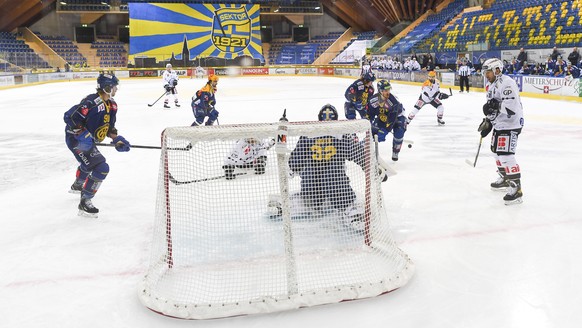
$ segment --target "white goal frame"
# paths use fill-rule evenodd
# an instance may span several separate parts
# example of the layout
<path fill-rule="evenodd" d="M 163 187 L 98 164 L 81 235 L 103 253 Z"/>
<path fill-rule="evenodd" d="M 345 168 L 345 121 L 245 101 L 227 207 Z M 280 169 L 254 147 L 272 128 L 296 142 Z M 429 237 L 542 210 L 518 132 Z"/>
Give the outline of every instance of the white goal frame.
<path fill-rule="evenodd" d="M 138 289 L 139 300 L 151 310 L 167 316 L 188 319 L 207 319 L 279 311 L 377 296 L 394 290 L 406 284 L 414 272 L 414 264 L 406 254 L 400 250 L 391 238 L 378 172 L 376 149 L 368 120 L 253 124 L 166 128 L 162 134 L 162 146 L 150 266 Z M 314 219 L 294 219 L 295 205 L 291 203 L 291 189 L 295 190 L 300 178 L 291 178 L 288 165 L 289 155 L 299 137 L 341 136 L 352 133 L 363 146 L 364 165 L 353 170 L 358 175 L 353 180 L 364 209 L 364 230 L 359 232 L 350 231 L 327 217 Z M 220 172 L 222 167 L 214 150 L 241 138 L 276 139 L 277 145 L 269 150 L 267 174 L 258 176 L 245 172 L 232 181 L 226 181 L 220 173 L 201 176 L 193 168 L 203 168 L 205 173 Z M 221 214 L 228 213 L 230 201 L 237 207 L 237 198 L 253 197 L 236 192 L 232 198 L 229 193 L 238 186 L 261 199 L 274 189 L 282 196 L 282 214 L 280 222 L 270 222 L 264 212 L 243 216 L 242 223 Z M 226 204 L 207 211 L 203 208 L 207 201 L 199 195 L 215 194 Z M 248 204 L 256 199 L 249 198 Z"/>

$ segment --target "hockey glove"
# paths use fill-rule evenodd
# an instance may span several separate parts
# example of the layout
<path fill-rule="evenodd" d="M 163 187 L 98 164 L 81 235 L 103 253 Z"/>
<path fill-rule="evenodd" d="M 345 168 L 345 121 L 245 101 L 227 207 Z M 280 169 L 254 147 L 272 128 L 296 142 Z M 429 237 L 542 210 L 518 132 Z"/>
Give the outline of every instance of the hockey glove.
<path fill-rule="evenodd" d="M 117 137 L 113 139 L 112 144 L 116 145 L 115 146 L 115 149 L 119 152 L 126 152 L 130 150 L 131 146 L 129 142 L 123 137 L 121 136 L 117 136 Z"/>
<path fill-rule="evenodd" d="M 495 115 L 499 113 L 500 106 L 500 102 L 493 98 L 489 100 L 488 100 L 486 104 L 483 105 L 483 111 L 484 115 L 488 116 L 489 115 Z"/>
<path fill-rule="evenodd" d="M 172 87 L 168 84 L 167 83 L 164 87 L 166 91 L 166 92 L 170 92 L 172 89 Z"/>
<path fill-rule="evenodd" d="M 480 132 L 482 138 L 486 137 L 491 131 L 492 129 L 492 125 L 490 120 L 486 118 L 484 118 L 482 122 L 480 124 L 478 128 L 478 132 Z"/>
<path fill-rule="evenodd" d="M 448 95 L 444 93 L 439 93 L 439 99 L 443 100 L 449 98 L 449 95 Z"/>

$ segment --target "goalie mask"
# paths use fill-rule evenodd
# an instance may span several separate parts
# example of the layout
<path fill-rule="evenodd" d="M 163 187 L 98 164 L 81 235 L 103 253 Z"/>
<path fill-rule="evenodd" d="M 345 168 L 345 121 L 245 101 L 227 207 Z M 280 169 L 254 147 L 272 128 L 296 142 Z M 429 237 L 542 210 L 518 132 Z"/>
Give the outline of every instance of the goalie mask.
<path fill-rule="evenodd" d="M 338 120 L 338 115 L 337 111 L 335 107 L 329 104 L 325 104 L 320 110 L 318 116 L 318 120 L 321 121 L 327 121 Z"/>

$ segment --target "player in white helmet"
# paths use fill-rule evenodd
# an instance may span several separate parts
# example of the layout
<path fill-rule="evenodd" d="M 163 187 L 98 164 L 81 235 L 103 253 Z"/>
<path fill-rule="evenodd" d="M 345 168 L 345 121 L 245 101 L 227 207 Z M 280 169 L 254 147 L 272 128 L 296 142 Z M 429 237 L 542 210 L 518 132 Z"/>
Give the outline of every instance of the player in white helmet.
<path fill-rule="evenodd" d="M 174 103 L 176 107 L 180 107 L 179 102 L 177 96 L 177 91 L 176 87 L 178 83 L 178 75 L 176 71 L 172 69 L 172 64 L 168 63 L 164 72 L 162 76 L 165 90 L 166 90 L 166 93 L 164 101 L 164 108 L 170 108 L 169 103 L 169 98 L 171 94 L 174 99 Z"/>
<path fill-rule="evenodd" d="M 487 81 L 485 86 L 487 102 L 483 107 L 483 112 L 485 116 L 478 129 L 482 137 L 486 137 L 492 130 L 491 149 L 495 158 L 499 177 L 497 181 L 491 183 L 491 189 L 507 191 L 503 199 L 506 205 L 522 203 L 521 174 L 520 168 L 516 160 L 515 155 L 518 142 L 518 137 L 522 130 L 524 123 L 523 110 L 518 87 L 515 81 L 508 76 L 502 74 L 503 64 L 501 60 L 496 58 L 492 58 L 485 61 L 482 66 L 482 72 Z"/>

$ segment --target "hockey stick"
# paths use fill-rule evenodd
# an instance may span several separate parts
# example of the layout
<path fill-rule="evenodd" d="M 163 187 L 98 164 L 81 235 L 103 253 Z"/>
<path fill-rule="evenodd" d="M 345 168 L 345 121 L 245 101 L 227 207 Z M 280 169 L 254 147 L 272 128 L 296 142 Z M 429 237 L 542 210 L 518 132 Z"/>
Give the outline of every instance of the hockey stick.
<path fill-rule="evenodd" d="M 168 177 L 171 182 L 177 185 L 187 184 L 194 183 L 216 180 L 220 179 L 225 178 L 225 175 L 218 176 L 206 178 L 183 181 L 176 180 L 171 174 L 172 173 L 168 173 L 169 177 Z M 240 172 L 239 173 L 235 173 L 232 175 L 236 176 L 245 175 L 248 173 L 246 172 Z"/>
<path fill-rule="evenodd" d="M 167 91 L 165 91 L 158 99 L 151 104 L 148 104 L 149 107 L 151 107 L 156 103 L 165 95 L 166 95 Z"/>
<path fill-rule="evenodd" d="M 450 87 L 449 90 L 450 96 L 453 96 L 452 90 Z"/>
<path fill-rule="evenodd" d="M 474 160 L 472 163 L 470 159 L 466 159 L 466 163 L 471 166 L 476 167 L 476 165 L 480 151 L 482 143 L 483 137 L 480 137 L 480 139 L 478 149 Z"/>
<path fill-rule="evenodd" d="M 136 145 L 135 145 L 131 145 L 131 148 L 150 149 L 161 149 L 161 147 L 159 146 Z M 172 150 L 177 150 L 188 151 L 192 148 L 192 144 L 189 143 L 186 147 L 170 147 L 165 149 Z M 107 143 L 96 143 L 94 144 L 98 146 L 115 147 L 115 144 Z"/>

